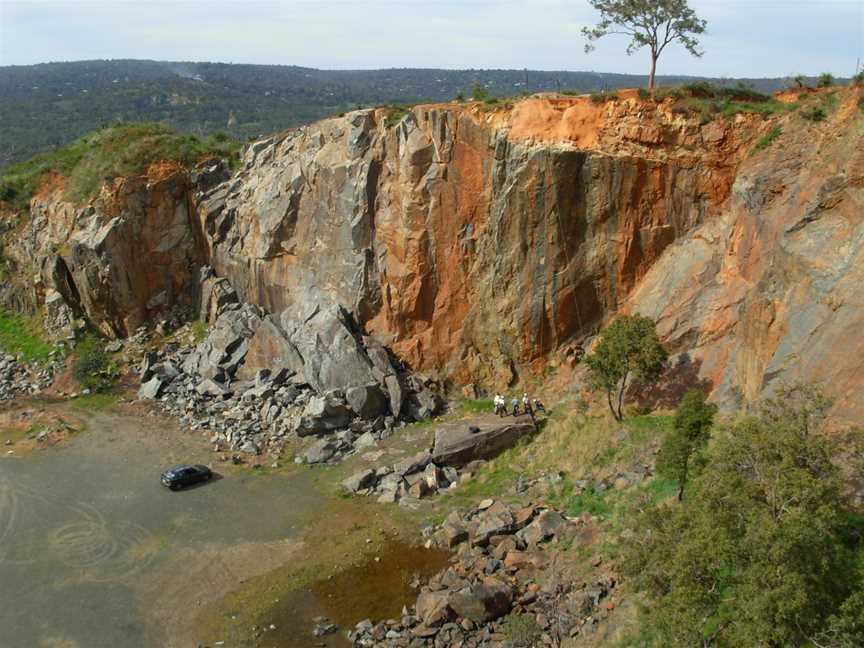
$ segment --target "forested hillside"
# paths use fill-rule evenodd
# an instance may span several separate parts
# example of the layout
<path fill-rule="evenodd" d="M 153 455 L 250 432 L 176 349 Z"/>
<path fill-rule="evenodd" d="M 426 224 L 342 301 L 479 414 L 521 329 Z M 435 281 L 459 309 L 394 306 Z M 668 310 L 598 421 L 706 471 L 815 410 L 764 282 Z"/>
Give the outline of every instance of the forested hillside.
<path fill-rule="evenodd" d="M 27 159 L 37 152 L 61 146 L 105 124 L 134 121 L 160 121 L 187 132 L 204 135 L 220 131 L 243 140 L 292 127 L 360 106 L 451 100 L 460 92 L 468 96 L 475 81 L 484 85 L 492 96 L 511 96 L 529 92 L 556 90 L 585 91 L 644 85 L 643 76 L 584 72 L 544 72 L 525 70 L 445 70 L 423 69 L 353 70 L 330 71 L 290 66 L 246 65 L 119 60 L 0 67 L 0 166 Z M 722 82 L 731 85 L 742 83 L 763 91 L 773 91 L 785 84 L 783 79 L 729 79 Z M 660 77 L 660 83 L 672 84 L 696 78 Z"/>

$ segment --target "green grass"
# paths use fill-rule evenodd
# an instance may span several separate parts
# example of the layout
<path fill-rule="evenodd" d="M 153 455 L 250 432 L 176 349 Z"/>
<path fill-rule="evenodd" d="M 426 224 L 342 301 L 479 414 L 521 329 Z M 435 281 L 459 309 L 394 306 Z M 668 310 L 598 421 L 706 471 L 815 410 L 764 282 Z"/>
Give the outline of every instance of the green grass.
<path fill-rule="evenodd" d="M 6 168 L 0 177 L 0 199 L 15 208 L 24 210 L 39 187 L 45 175 L 50 172 L 57 172 L 67 178 L 66 197 L 74 202 L 82 202 L 92 197 L 103 183 L 119 176 L 128 177 L 142 174 L 151 162 L 162 160 L 191 165 L 209 157 L 224 157 L 235 162 L 240 145 L 221 136 L 204 138 L 193 135 L 176 133 L 168 127 L 158 123 L 134 123 L 108 126 L 78 139 L 59 149 L 38 155 L 28 161 Z"/>
<path fill-rule="evenodd" d="M 191 322 L 191 326 L 194 342 L 197 344 L 201 343 L 207 336 L 208 332 L 208 328 L 206 323 L 199 319 L 197 319 Z"/>
<path fill-rule="evenodd" d="M 801 111 L 801 117 L 808 121 L 815 123 L 823 121 L 827 118 L 827 114 L 824 108 L 816 106 L 811 106 L 806 109 Z"/>
<path fill-rule="evenodd" d="M 511 613 L 504 619 L 501 631 L 508 640 L 520 647 L 536 646 L 543 633 L 542 629 L 532 614 L 521 614 Z"/>
<path fill-rule="evenodd" d="M 754 147 L 754 151 L 760 151 L 766 149 L 781 136 L 783 131 L 781 126 L 775 125 L 769 132 L 758 141 Z"/>
<path fill-rule="evenodd" d="M 460 411 L 467 414 L 488 413 L 494 413 L 494 408 L 493 401 L 490 399 L 478 399 L 474 400 L 464 400 L 459 403 Z"/>
<path fill-rule="evenodd" d="M 386 128 L 392 128 L 399 124 L 410 112 L 410 107 L 406 106 L 393 106 L 383 122 Z"/>
<path fill-rule="evenodd" d="M 70 401 L 71 406 L 82 411 L 93 411 L 98 412 L 103 411 L 111 407 L 118 402 L 120 395 L 116 393 L 106 392 L 100 393 L 93 393 L 76 397 Z"/>
<path fill-rule="evenodd" d="M 27 317 L 11 313 L 0 309 L 0 348 L 3 352 L 22 357 L 26 362 L 43 362 L 47 360 L 54 347 L 44 339 L 41 322 L 38 317 Z"/>
<path fill-rule="evenodd" d="M 657 477 L 653 479 L 644 486 L 644 491 L 649 497 L 652 503 L 656 504 L 669 498 L 669 497 L 677 495 L 679 484 L 674 480 L 666 479 Z"/>

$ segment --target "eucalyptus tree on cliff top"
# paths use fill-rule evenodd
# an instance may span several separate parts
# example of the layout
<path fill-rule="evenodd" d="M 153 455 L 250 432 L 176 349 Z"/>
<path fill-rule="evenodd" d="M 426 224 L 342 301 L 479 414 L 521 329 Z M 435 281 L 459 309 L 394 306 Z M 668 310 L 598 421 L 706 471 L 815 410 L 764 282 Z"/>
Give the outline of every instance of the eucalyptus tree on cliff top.
<path fill-rule="evenodd" d="M 694 56 L 701 57 L 703 53 L 699 48 L 697 36 L 705 32 L 706 21 L 699 18 L 689 6 L 687 0 L 588 0 L 589 4 L 600 13 L 600 21 L 595 27 L 584 27 L 582 31 L 589 41 L 585 46 L 586 53 L 594 49 L 593 42 L 607 35 L 614 34 L 630 36 L 631 40 L 626 49 L 628 56 L 645 46 L 650 47 L 651 63 L 649 77 L 649 89 L 653 91 L 657 60 L 666 47 L 677 40 Z"/>

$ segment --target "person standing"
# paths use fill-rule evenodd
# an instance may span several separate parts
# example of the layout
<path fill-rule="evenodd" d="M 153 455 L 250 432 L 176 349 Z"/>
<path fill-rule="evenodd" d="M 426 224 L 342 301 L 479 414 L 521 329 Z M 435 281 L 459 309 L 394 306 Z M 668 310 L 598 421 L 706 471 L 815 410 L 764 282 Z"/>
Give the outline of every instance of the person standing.
<path fill-rule="evenodd" d="M 525 414 L 529 414 L 533 415 L 532 407 L 531 406 L 531 402 L 528 396 L 527 392 L 523 394 L 522 401 L 523 411 Z"/>
<path fill-rule="evenodd" d="M 519 400 L 515 397 L 511 400 L 512 412 L 513 416 L 518 416 L 519 414 Z"/>

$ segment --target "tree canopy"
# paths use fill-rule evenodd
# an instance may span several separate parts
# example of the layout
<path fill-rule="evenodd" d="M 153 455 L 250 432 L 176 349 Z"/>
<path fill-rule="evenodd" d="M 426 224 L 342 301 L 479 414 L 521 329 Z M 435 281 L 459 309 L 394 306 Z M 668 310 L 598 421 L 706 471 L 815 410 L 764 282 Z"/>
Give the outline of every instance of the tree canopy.
<path fill-rule="evenodd" d="M 627 571 L 653 602 L 647 624 L 658 645 L 671 646 L 861 646 L 864 602 L 855 592 L 861 590 L 859 530 L 853 532 L 838 469 L 831 463 L 831 448 L 823 438 L 804 435 L 790 422 L 751 417 L 733 426 L 709 445 L 704 466 L 690 482 L 688 495 L 679 506 L 656 506 L 643 513 L 625 550 Z"/>
<path fill-rule="evenodd" d="M 626 315 L 617 317 L 609 327 L 603 331 L 598 347 L 586 358 L 592 387 L 606 391 L 608 407 L 617 421 L 621 421 L 623 417 L 623 408 L 625 392 L 630 383 L 631 378 L 644 385 L 655 383 L 663 371 L 668 354 L 663 347 L 656 332 L 654 322 L 649 318 L 638 315 Z"/>
<path fill-rule="evenodd" d="M 673 428 L 664 439 L 658 459 L 657 467 L 660 474 L 679 483 L 678 499 L 682 499 L 685 486 L 689 475 L 691 459 L 695 453 L 702 449 L 708 442 L 711 428 L 716 410 L 716 405 L 705 403 L 705 396 L 698 388 L 686 391 L 677 409 L 673 423 Z"/>
<path fill-rule="evenodd" d="M 703 53 L 699 48 L 698 35 L 704 33 L 707 23 L 697 16 L 686 0 L 588 0 L 589 4 L 600 13 L 600 20 L 596 26 L 583 28 L 582 33 L 588 40 L 584 50 L 589 53 L 594 47 L 593 42 L 612 34 L 629 36 L 631 40 L 626 49 L 628 56 L 644 47 L 649 47 L 651 60 L 649 76 L 649 90 L 654 88 L 657 61 L 667 46 L 676 41 L 682 44 L 693 56 L 701 57 Z"/>

